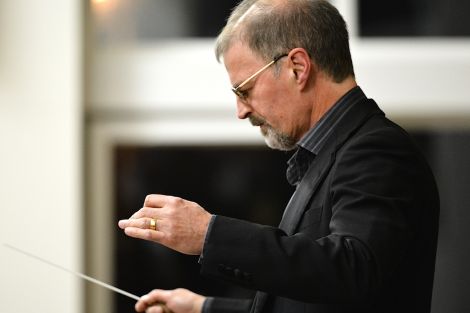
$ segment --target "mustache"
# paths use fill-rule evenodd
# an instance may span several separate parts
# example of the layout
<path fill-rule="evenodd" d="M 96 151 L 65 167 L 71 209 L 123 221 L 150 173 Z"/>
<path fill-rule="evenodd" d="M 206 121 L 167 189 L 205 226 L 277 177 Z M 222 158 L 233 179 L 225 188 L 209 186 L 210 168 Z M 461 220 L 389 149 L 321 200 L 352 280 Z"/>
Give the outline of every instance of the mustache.
<path fill-rule="evenodd" d="M 253 126 L 260 126 L 264 124 L 267 124 L 265 119 L 252 115 L 251 114 L 248 118 L 250 122 Z"/>

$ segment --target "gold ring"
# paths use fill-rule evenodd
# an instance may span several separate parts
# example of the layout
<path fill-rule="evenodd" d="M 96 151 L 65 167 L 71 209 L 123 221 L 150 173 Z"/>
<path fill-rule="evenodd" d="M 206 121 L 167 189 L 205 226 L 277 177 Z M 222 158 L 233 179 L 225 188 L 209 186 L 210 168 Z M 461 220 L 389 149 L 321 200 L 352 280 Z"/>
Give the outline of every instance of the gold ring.
<path fill-rule="evenodd" d="M 154 219 L 150 219 L 150 227 L 148 227 L 152 230 L 156 230 L 156 220 Z"/>

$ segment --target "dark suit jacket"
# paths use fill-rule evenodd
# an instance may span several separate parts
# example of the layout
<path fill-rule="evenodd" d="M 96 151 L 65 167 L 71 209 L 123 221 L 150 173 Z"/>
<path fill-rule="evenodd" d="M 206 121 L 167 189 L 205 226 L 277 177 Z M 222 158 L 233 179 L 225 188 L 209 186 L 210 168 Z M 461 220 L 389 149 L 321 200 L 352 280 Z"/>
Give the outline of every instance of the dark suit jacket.
<path fill-rule="evenodd" d="M 405 131 L 387 119 L 372 99 L 355 104 L 341 120 L 309 168 L 287 206 L 279 228 L 261 225 L 221 216 L 216 217 L 206 240 L 201 268 L 201 274 L 238 284 L 258 291 L 254 300 L 232 301 L 214 298 L 210 306 L 209 312 L 278 312 L 293 313 L 368 312 L 413 313 L 430 312 L 438 226 L 439 200 L 434 178 L 426 162 Z"/>

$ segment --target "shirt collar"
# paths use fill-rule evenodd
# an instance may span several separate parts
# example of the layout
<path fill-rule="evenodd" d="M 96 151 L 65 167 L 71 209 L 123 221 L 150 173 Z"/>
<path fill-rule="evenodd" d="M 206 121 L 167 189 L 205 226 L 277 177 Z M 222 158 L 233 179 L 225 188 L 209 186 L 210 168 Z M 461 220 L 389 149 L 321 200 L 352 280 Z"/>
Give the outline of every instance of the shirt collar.
<path fill-rule="evenodd" d="M 349 109 L 356 103 L 366 98 L 366 97 L 361 88 L 357 86 L 349 91 L 336 102 L 324 115 L 301 139 L 297 144 L 297 150 L 288 161 L 288 166 L 286 174 L 288 182 L 292 185 L 297 185 L 305 174 L 314 158 L 319 152 L 335 127 Z"/>
<path fill-rule="evenodd" d="M 341 119 L 344 114 L 356 103 L 366 98 L 365 94 L 358 85 L 350 90 L 337 101 L 322 117 L 300 140 L 297 145 L 309 151 L 315 155 L 317 155 L 321 148 L 333 129 Z"/>

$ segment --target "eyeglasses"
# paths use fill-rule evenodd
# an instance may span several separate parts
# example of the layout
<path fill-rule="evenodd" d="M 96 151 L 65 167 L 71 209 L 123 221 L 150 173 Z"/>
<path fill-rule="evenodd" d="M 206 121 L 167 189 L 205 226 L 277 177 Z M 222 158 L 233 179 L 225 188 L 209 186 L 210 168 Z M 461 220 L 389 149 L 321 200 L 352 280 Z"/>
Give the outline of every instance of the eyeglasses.
<path fill-rule="evenodd" d="M 264 66 L 252 75 L 242 82 L 236 86 L 232 87 L 232 91 L 243 101 L 247 99 L 247 93 L 239 89 L 241 88 L 245 85 L 264 71 L 272 65 L 274 64 L 280 59 L 288 55 L 289 54 L 282 54 L 273 58 L 273 60 Z"/>

